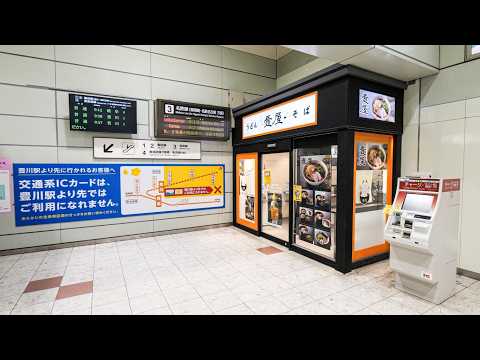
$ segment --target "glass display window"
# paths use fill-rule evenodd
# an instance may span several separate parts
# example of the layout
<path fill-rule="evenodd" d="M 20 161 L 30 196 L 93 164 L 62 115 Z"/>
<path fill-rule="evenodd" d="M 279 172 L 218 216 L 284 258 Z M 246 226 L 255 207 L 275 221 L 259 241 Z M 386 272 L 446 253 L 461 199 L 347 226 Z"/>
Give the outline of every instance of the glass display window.
<path fill-rule="evenodd" d="M 387 252 L 389 248 L 384 238 L 383 231 L 385 220 L 384 208 L 387 204 L 391 204 L 392 192 L 393 137 L 389 135 L 356 132 L 354 147 L 354 179 L 353 184 L 354 188 L 352 242 L 352 257 L 353 261 Z"/>
<path fill-rule="evenodd" d="M 236 183 L 236 203 L 237 207 L 236 216 L 236 222 L 253 230 L 258 231 L 258 191 L 257 187 L 258 155 L 257 153 L 243 153 L 236 156 L 236 172 L 237 176 Z"/>
<path fill-rule="evenodd" d="M 294 244 L 316 254 L 323 256 L 331 260 L 335 260 L 336 238 L 336 200 L 337 178 L 337 144 L 307 148 L 298 148 L 294 150 L 294 177 L 293 184 L 294 197 Z"/>

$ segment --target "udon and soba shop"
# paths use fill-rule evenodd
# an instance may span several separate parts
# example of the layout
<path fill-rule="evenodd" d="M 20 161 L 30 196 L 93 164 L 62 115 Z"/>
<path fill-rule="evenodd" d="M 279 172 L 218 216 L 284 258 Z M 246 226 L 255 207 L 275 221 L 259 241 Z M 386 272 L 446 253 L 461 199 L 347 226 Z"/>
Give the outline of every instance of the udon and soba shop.
<path fill-rule="evenodd" d="M 253 234 L 267 238 L 346 273 L 353 269 L 388 257 L 389 247 L 383 236 L 385 220 L 384 209 L 387 204 L 391 204 L 400 170 L 401 139 L 403 127 L 403 92 L 407 85 L 403 82 L 348 65 L 335 65 L 232 110 L 236 125 L 233 131 L 234 195 L 234 225 Z"/>

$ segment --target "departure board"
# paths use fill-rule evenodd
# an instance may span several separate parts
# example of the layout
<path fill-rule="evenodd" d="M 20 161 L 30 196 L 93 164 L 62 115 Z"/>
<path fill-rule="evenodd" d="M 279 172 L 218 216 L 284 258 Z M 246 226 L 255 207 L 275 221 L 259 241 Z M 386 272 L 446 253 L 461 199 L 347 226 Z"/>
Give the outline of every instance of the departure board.
<path fill-rule="evenodd" d="M 156 104 L 155 135 L 159 138 L 171 138 L 224 141 L 229 139 L 231 129 L 230 116 L 230 109 L 225 107 L 191 103 L 176 101 L 157 99 Z"/>
<path fill-rule="evenodd" d="M 136 101 L 87 95 L 73 94 L 69 94 L 70 129 L 76 131 L 108 132 L 115 133 L 122 133 L 137 134 L 137 118 Z"/>

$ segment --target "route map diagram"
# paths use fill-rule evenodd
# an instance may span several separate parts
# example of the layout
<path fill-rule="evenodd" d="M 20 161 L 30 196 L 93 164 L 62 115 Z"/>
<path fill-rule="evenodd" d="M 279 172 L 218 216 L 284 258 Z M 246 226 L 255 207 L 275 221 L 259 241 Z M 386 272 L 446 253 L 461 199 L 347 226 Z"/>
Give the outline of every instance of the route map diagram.
<path fill-rule="evenodd" d="M 224 188 L 224 165 L 181 165 L 141 166 L 135 165 L 133 166 L 120 166 L 121 195 L 121 209 L 122 215 L 130 215 L 204 209 L 225 207 Z"/>

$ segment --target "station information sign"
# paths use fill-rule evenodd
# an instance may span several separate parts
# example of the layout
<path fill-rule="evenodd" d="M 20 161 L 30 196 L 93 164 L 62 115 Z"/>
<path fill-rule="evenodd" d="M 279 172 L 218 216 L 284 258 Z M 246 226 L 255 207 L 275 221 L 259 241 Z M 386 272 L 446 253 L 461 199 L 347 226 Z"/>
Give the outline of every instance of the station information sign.
<path fill-rule="evenodd" d="M 88 95 L 74 94 L 69 94 L 70 129 L 74 131 L 84 131 L 101 132 L 122 133 L 137 134 L 137 118 L 136 101 L 122 99 L 101 97 Z"/>
<path fill-rule="evenodd" d="M 170 138 L 225 141 L 229 139 L 231 127 L 230 122 L 230 108 L 224 107 L 176 101 L 157 99 L 156 103 L 155 136 L 159 138 Z"/>

